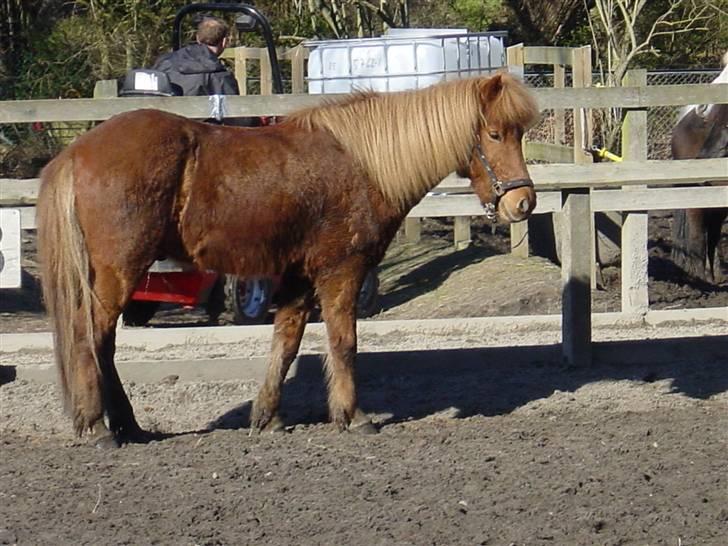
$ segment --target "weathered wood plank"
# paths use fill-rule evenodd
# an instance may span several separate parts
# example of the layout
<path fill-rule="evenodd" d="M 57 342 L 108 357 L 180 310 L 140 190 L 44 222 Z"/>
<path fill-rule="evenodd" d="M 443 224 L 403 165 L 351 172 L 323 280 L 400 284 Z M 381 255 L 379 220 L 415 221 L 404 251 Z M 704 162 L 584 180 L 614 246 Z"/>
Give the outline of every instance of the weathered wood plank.
<path fill-rule="evenodd" d="M 533 90 L 540 108 L 606 108 L 610 107 L 639 108 L 662 106 L 676 106 L 690 104 L 703 104 L 724 103 L 728 102 L 728 84 L 692 84 L 688 85 L 678 85 L 610 88 L 602 87 L 553 89 L 543 88 Z"/>
<path fill-rule="evenodd" d="M 511 253 L 515 256 L 521 258 L 528 258 L 529 254 L 529 228 L 527 220 L 521 222 L 510 224 L 510 243 Z"/>
<path fill-rule="evenodd" d="M 542 46 L 529 46 L 524 48 L 523 58 L 524 57 L 525 64 L 565 65 L 571 65 L 572 61 L 572 54 L 573 48 L 564 47 Z"/>
<path fill-rule="evenodd" d="M 527 160 L 546 161 L 550 163 L 574 163 L 574 152 L 572 147 L 559 144 L 536 142 L 526 142 L 524 152 Z"/>
<path fill-rule="evenodd" d="M 591 213 L 589 202 L 589 190 L 581 189 L 565 192 L 561 232 L 562 250 L 561 254 L 562 266 L 562 350 L 564 361 L 569 366 L 589 366 L 592 360 L 591 343 L 591 275 L 592 270 L 591 257 L 592 233 L 583 227 L 589 225 Z"/>
<path fill-rule="evenodd" d="M 454 220 L 454 240 L 455 250 L 457 251 L 465 249 L 471 244 L 471 229 L 470 216 L 456 216 Z"/>
<path fill-rule="evenodd" d="M 0 102 L 0 123 L 19 123 L 65 121 L 105 120 L 122 112 L 146 108 L 151 108 L 165 111 L 192 118 L 203 119 L 210 117 L 209 97 L 131 97 L 100 99 L 81 99 L 6 101 Z M 301 95 L 273 95 L 225 96 L 226 108 L 230 116 L 262 116 L 285 115 L 297 109 L 317 105 L 327 98 L 335 97 L 335 95 Z"/>
<path fill-rule="evenodd" d="M 411 210 L 408 216 L 414 218 L 433 217 L 483 216 L 484 212 L 482 205 L 475 194 L 466 194 L 426 196 L 420 203 Z M 561 192 L 545 192 L 538 194 L 537 206 L 533 213 L 540 214 L 558 211 L 561 209 Z"/>
<path fill-rule="evenodd" d="M 461 195 L 441 195 L 427 196 L 417 205 L 411 210 L 408 216 L 412 218 L 452 216 L 477 216 L 483 214 L 483 208 L 478 198 L 473 194 L 463 194 Z"/>
<path fill-rule="evenodd" d="M 554 190 L 572 187 L 584 187 L 597 188 L 630 185 L 642 185 L 665 186 L 680 184 L 698 183 L 708 180 L 728 180 L 728 158 L 718 158 L 716 159 L 684 160 L 655 160 L 621 163 L 601 163 L 582 165 L 529 165 L 529 172 L 538 190 Z"/>
<path fill-rule="evenodd" d="M 623 214 L 622 230 L 621 269 L 621 303 L 623 312 L 644 315 L 649 310 L 648 287 L 648 213 L 641 212 L 627 212 Z M 622 155 L 625 164 L 647 160 L 647 110 L 639 110 L 629 110 L 625 113 L 622 128 Z M 646 70 L 628 70 L 623 85 L 646 85 Z M 628 187 L 624 190 L 627 194 L 644 188 L 640 187 L 632 188 Z"/>
<path fill-rule="evenodd" d="M 594 212 L 622 211 L 665 210 L 681 208 L 704 208 L 728 206 L 728 186 L 674 188 L 652 188 L 633 190 L 628 193 L 620 189 L 593 190 L 591 200 L 591 207 Z M 447 195 L 426 196 L 422 203 L 427 203 L 427 209 L 415 207 L 410 214 L 417 216 L 421 212 L 428 212 L 420 216 L 444 216 L 477 215 L 482 214 L 482 208 L 477 198 L 473 193 L 468 179 L 450 177 L 435 188 L 434 192 L 442 192 Z M 40 179 L 0 179 L 0 206 L 17 206 L 36 204 Z M 558 211 L 561 207 L 560 191 L 538 191 L 536 214 Z"/>
<path fill-rule="evenodd" d="M 404 223 L 404 229 L 406 240 L 409 242 L 419 242 L 421 237 L 421 222 L 419 218 L 415 217 L 406 217 Z"/>
<path fill-rule="evenodd" d="M 40 179 L 0 179 L 0 205 L 11 206 L 9 205 L 18 206 L 35 204 L 37 199 L 40 185 Z"/>
<path fill-rule="evenodd" d="M 667 210 L 686 208 L 697 208 L 728 207 L 728 186 L 702 187 L 668 188 L 649 188 L 643 189 L 633 188 L 629 190 L 596 190 L 592 192 L 591 205 L 593 212 L 621 211 L 625 212 Z M 540 199 L 542 194 L 538 194 Z"/>
<path fill-rule="evenodd" d="M 205 118 L 209 116 L 208 97 L 127 97 L 103 99 L 51 99 L 7 101 L 0 102 L 0 123 L 20 123 L 60 121 L 80 121 L 103 120 L 122 112 L 143 108 L 154 108 L 193 118 Z M 728 84 L 696 84 L 691 85 L 657 86 L 623 88 L 537 89 L 533 90 L 541 108 L 598 108 L 613 107 L 636 108 L 693 104 L 726 103 L 728 95 Z M 313 106 L 338 95 L 316 95 L 298 94 L 292 95 L 249 96 L 226 96 L 228 112 L 236 116 L 264 116 L 285 115 L 299 108 Z"/>

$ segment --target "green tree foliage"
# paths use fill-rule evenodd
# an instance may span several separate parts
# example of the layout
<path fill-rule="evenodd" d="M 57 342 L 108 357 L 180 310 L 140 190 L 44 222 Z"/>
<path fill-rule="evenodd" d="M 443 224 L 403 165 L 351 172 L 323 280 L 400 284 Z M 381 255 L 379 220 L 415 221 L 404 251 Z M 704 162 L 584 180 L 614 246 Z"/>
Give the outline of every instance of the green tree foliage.
<path fill-rule="evenodd" d="M 129 67 L 150 66 L 157 55 L 168 48 L 174 12 L 188 2 L 182 0 L 0 0 L 0 99 L 17 98 L 90 96 L 96 80 L 121 76 Z M 270 20 L 279 46 L 292 46 L 307 38 L 328 38 L 379 35 L 389 26 L 464 28 L 474 31 L 505 29 L 511 33 L 511 42 L 522 41 L 528 45 L 579 45 L 593 43 L 596 51 L 607 42 L 607 31 L 589 23 L 589 14 L 593 24 L 595 0 L 259 0 L 254 3 Z M 728 0 L 630 0 L 644 3 L 634 29 L 638 36 L 645 36 L 668 5 L 677 4 L 672 20 L 678 23 L 694 6 L 705 7 L 699 29 L 694 32 L 675 34 L 667 33 L 654 36 L 648 48 L 630 61 L 630 66 L 714 66 L 728 43 Z M 233 38 L 245 45 L 262 45 L 261 41 L 252 34 Z"/>
<path fill-rule="evenodd" d="M 169 41 L 172 16 L 181 3 L 167 0 L 79 0 L 68 4 L 57 18 L 41 10 L 21 28 L 22 46 L 18 48 L 15 74 L 11 75 L 13 88 L 9 95 L 19 98 L 89 96 L 96 80 L 117 77 L 130 67 L 147 65 Z"/>

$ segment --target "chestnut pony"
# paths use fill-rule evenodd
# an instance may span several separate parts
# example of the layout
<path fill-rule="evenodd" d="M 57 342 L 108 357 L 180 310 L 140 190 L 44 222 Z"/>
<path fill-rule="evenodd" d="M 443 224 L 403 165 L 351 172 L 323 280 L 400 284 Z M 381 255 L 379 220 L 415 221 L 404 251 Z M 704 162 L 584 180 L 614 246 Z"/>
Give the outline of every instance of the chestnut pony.
<path fill-rule="evenodd" d="M 165 256 L 193 262 L 197 267 L 242 276 L 279 274 L 282 278 L 267 376 L 252 409 L 251 429 L 277 429 L 282 383 L 296 354 L 314 301 L 319 300 L 330 343 L 326 360 L 330 418 L 339 429 L 373 430 L 372 424 L 358 408 L 354 376 L 357 295 L 367 270 L 377 265 L 408 211 L 447 174 L 455 170 L 469 174 L 475 192 L 490 214 L 511 222 L 524 220 L 536 205 L 536 196 L 522 155 L 521 136 L 539 113 L 525 85 L 505 73 L 491 77 L 451 81 L 421 90 L 392 93 L 360 93 L 290 115 L 283 123 L 270 127 L 247 129 L 205 124 L 155 110 L 141 110 L 117 115 L 77 139 L 44 169 L 37 208 L 45 303 L 54 322 L 56 358 L 67 408 L 78 436 L 87 432 L 98 445 L 111 446 L 144 438 L 114 365 L 116 324 L 139 279 L 156 259 Z"/>

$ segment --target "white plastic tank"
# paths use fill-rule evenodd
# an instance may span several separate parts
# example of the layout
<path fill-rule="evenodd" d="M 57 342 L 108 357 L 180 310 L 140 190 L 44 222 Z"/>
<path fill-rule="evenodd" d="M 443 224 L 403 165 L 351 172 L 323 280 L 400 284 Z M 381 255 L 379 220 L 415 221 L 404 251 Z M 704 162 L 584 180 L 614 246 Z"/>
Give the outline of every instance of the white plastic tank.
<path fill-rule="evenodd" d="M 506 33 L 469 33 L 464 29 L 392 29 L 383 36 L 376 38 L 318 41 L 310 41 L 305 44 L 309 49 L 308 74 L 309 94 L 332 93 L 346 93 L 356 90 L 395 91 L 427 87 L 440 81 L 489 73 L 505 65 L 505 45 Z"/>

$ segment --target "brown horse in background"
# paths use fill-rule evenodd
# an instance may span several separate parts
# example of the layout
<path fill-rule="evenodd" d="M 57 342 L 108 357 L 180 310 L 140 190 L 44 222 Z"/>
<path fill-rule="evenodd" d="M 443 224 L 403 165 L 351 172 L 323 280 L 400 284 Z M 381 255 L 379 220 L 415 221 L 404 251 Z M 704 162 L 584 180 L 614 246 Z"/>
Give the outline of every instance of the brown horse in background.
<path fill-rule="evenodd" d="M 720 264 L 716 268 L 717 251 L 723 224 L 728 214 L 728 208 L 678 209 L 673 216 L 673 241 L 672 258 L 675 264 L 690 276 L 707 281 L 716 282 L 720 281 Z M 692 159 L 728 157 L 728 104 L 710 105 L 705 112 L 694 108 L 683 115 L 673 130 L 671 142 L 673 159 Z"/>
<path fill-rule="evenodd" d="M 78 436 L 88 431 L 100 446 L 144 439 L 114 365 L 116 324 L 139 279 L 156 259 L 165 256 L 192 262 L 198 267 L 240 276 L 282 276 L 267 377 L 255 401 L 251 417 L 251 429 L 275 429 L 281 425 L 277 415 L 284 378 L 298 351 L 308 315 L 318 299 L 330 342 L 326 361 L 330 419 L 341 429 L 372 430 L 372 424 L 358 408 L 354 377 L 357 295 L 367 270 L 377 265 L 408 211 L 447 174 L 456 170 L 470 175 L 473 189 L 489 213 L 510 222 L 526 219 L 537 203 L 522 153 L 521 138 L 539 112 L 525 85 L 505 73 L 491 77 L 448 82 L 422 90 L 387 94 L 363 93 L 292 114 L 283 123 L 271 127 L 248 129 L 209 125 L 151 109 L 120 114 L 80 137 L 44 169 L 38 205 L 39 239 L 45 301 L 54 324 L 56 358 L 66 402 Z"/>

